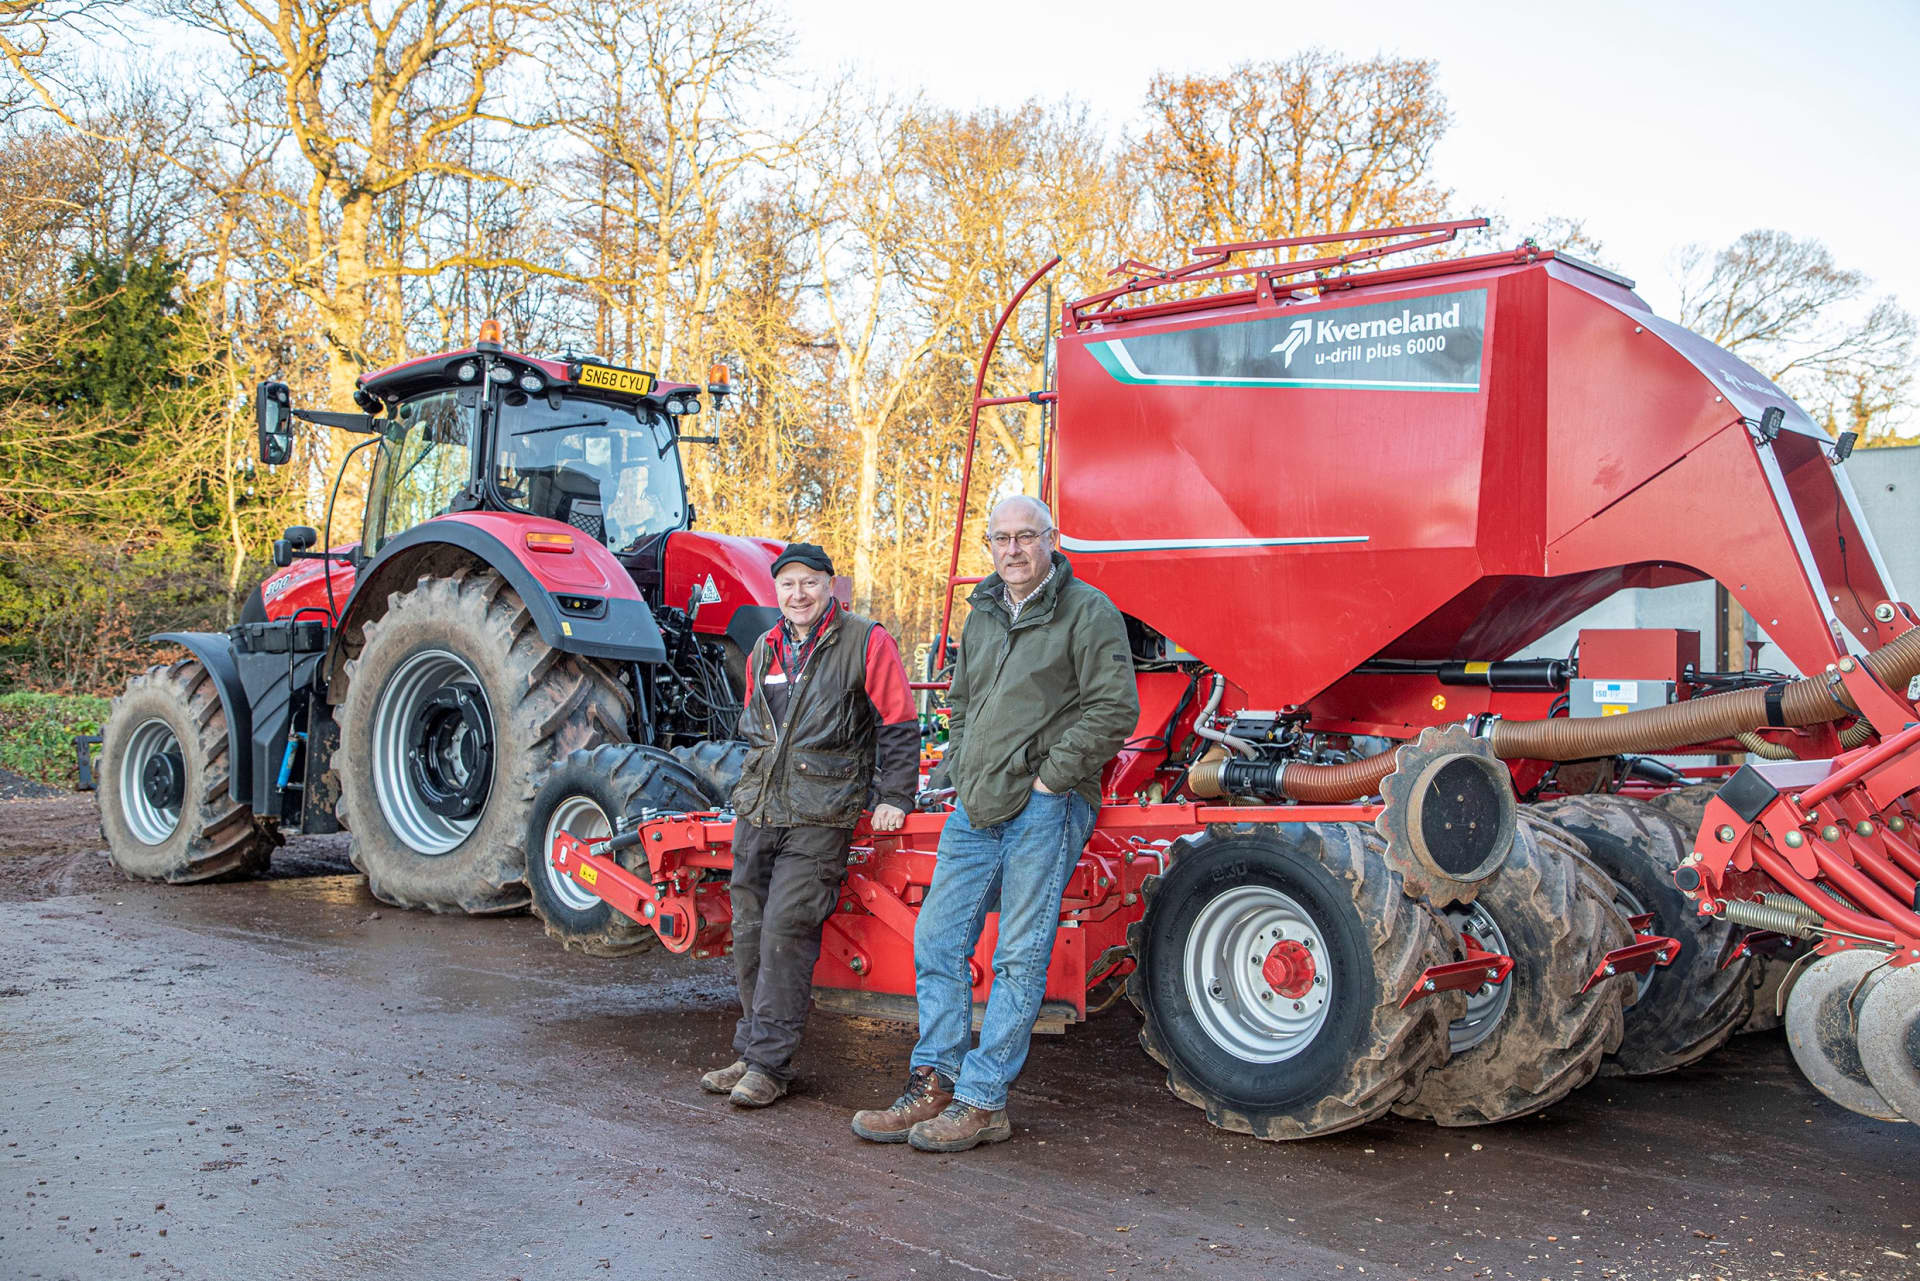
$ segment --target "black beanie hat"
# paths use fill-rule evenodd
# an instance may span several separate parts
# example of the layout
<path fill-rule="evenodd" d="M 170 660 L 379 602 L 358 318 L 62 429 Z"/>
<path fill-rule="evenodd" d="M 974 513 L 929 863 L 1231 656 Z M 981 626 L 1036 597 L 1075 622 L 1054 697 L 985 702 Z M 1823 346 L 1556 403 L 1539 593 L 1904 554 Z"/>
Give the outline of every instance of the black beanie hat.
<path fill-rule="evenodd" d="M 773 563 L 770 573 L 777 576 L 784 566 L 796 563 L 830 576 L 834 574 L 833 562 L 821 546 L 809 543 L 790 543 L 780 554 Z"/>

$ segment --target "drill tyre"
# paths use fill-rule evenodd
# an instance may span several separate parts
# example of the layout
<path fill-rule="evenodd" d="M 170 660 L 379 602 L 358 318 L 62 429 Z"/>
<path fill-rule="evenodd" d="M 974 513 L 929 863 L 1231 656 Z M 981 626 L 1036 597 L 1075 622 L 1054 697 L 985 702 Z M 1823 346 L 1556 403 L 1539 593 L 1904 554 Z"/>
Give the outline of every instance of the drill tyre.
<path fill-rule="evenodd" d="M 391 594 L 386 613 L 363 624 L 363 644 L 345 667 L 346 688 L 339 708 L 340 742 L 331 762 L 339 787 L 339 817 L 351 835 L 350 854 L 376 898 L 399 907 L 482 914 L 517 911 L 529 902 L 526 853 L 536 789 L 552 764 L 574 750 L 626 739 L 631 697 L 604 666 L 547 647 L 519 595 L 492 570 L 464 569 L 446 578 L 423 577 L 411 588 Z M 413 770 L 420 753 L 401 750 L 400 742 L 434 697 L 458 686 L 470 692 L 469 705 L 488 728 L 490 759 L 466 758 L 483 793 L 477 811 L 455 821 L 434 812 Z M 460 781 L 454 777 L 436 780 L 444 788 Z"/>
<path fill-rule="evenodd" d="M 1304 1139 L 1373 1121 L 1416 1090 L 1423 1075 L 1446 1057 L 1446 1023 L 1465 1003 L 1454 994 L 1399 1006 L 1425 968 L 1450 959 L 1447 932 L 1426 908 L 1406 897 L 1373 828 L 1346 823 L 1215 827 L 1173 843 L 1165 875 L 1147 879 L 1145 916 L 1128 929 L 1137 968 L 1128 980 L 1128 996 L 1144 1017 L 1140 1043 L 1166 1069 L 1169 1089 L 1221 1128 L 1270 1140 Z M 1258 970 L 1236 973 L 1250 946 L 1269 946 L 1283 916 L 1286 935 L 1298 941 L 1311 924 L 1319 985 L 1305 978 L 1308 995 L 1325 992 L 1321 1009 L 1287 1030 L 1264 1018 L 1287 1015 L 1258 1000 Z M 1208 979 L 1207 958 L 1218 954 L 1224 1001 L 1194 983 Z M 1235 1027 L 1222 1011 L 1249 1010 L 1248 1019 Z M 1208 939 L 1228 940 L 1216 954 Z"/>
<path fill-rule="evenodd" d="M 1751 956 L 1731 962 L 1744 932 L 1721 919 L 1698 917 L 1693 903 L 1674 883 L 1673 874 L 1692 849 L 1692 835 L 1678 819 L 1650 804 L 1619 796 L 1587 795 L 1561 798 L 1535 806 L 1534 811 L 1580 838 L 1592 859 L 1616 884 L 1615 904 L 1627 915 L 1650 911 L 1655 916 L 1651 932 L 1678 938 L 1681 950 L 1670 965 L 1647 971 L 1637 999 L 1627 1011 L 1623 1040 L 1602 1069 L 1630 1076 L 1654 1075 L 1694 1063 L 1726 1042 L 1748 1020 L 1754 1006 L 1756 970 Z"/>
<path fill-rule="evenodd" d="M 550 857 L 551 839 L 562 830 L 589 841 L 613 834 L 615 818 L 638 820 L 650 814 L 693 812 L 709 807 L 701 780 L 679 760 L 665 751 L 640 744 L 608 744 L 570 754 L 551 772 L 534 800 L 526 857 L 531 908 L 542 921 L 546 934 L 571 950 L 598 957 L 618 957 L 644 950 L 658 938 L 653 929 L 624 915 L 553 868 Z M 644 851 L 633 852 L 644 863 Z"/>
<path fill-rule="evenodd" d="M 1478 1040 L 1427 1076 L 1417 1097 L 1395 1109 L 1399 1114 L 1453 1126 L 1489 1124 L 1523 1116 L 1551 1105 L 1596 1076 L 1604 1056 L 1619 1046 L 1633 985 L 1617 978 L 1601 981 L 1582 995 L 1579 991 L 1607 951 L 1632 941 L 1632 932 L 1612 904 L 1612 885 L 1579 858 L 1540 836 L 1536 823 L 1520 823 L 1502 871 L 1483 886 L 1473 905 L 1492 918 L 1502 937 L 1495 949 L 1515 958 L 1503 1007 L 1491 1024 L 1474 1030 Z"/>
<path fill-rule="evenodd" d="M 1783 984 L 1789 985 L 1797 972 L 1793 965 L 1804 953 L 1797 950 L 1786 950 L 1756 959 L 1745 968 L 1753 988 L 1749 1018 L 1734 1030 L 1736 1035 L 1777 1030 L 1783 1025 Z M 1719 784 L 1710 782 L 1692 785 L 1662 794 L 1648 802 L 1682 823 L 1690 849 L 1703 824 L 1706 805 L 1718 791 Z"/>
<path fill-rule="evenodd" d="M 697 778 L 710 807 L 717 809 L 726 807 L 740 778 L 748 744 L 738 740 L 708 740 L 671 749 L 672 755 Z"/>
<path fill-rule="evenodd" d="M 213 678 L 197 660 L 189 658 L 155 666 L 132 678 L 114 702 L 104 727 L 97 786 L 101 828 L 112 862 L 131 879 L 177 883 L 200 882 L 224 876 L 248 877 L 262 873 L 279 838 L 276 827 L 255 818 L 250 808 L 231 800 L 228 725 Z M 142 776 L 157 756 L 174 775 L 176 792 L 157 803 L 142 786 Z"/>

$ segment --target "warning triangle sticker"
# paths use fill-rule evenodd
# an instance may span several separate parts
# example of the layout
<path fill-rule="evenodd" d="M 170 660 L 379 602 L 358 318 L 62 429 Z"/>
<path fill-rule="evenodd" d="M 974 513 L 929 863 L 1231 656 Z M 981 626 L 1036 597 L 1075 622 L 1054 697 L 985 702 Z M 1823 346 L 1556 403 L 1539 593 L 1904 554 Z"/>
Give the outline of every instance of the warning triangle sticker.
<path fill-rule="evenodd" d="M 702 605 L 717 603 L 721 600 L 721 596 L 717 588 L 713 577 L 710 573 L 706 578 L 701 593 L 700 601 Z"/>

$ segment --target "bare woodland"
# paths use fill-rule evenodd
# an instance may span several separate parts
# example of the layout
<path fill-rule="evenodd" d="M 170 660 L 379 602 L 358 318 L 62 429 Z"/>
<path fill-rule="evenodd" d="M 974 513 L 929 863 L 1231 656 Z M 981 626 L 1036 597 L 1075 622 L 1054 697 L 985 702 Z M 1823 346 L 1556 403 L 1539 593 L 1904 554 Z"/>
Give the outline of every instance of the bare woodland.
<path fill-rule="evenodd" d="M 1069 100 L 966 113 L 876 94 L 855 81 L 808 83 L 790 63 L 780 10 L 759 0 L 0 0 L 0 321 L 0 686 L 108 691 L 140 656 L 139 637 L 163 626 L 223 626 L 283 526 L 322 522 L 343 443 L 314 432 L 293 465 L 269 470 L 253 461 L 249 391 L 258 378 L 286 379 L 302 404 L 345 409 L 360 371 L 470 342 L 483 317 L 501 319 L 509 346 L 544 355 L 566 349 L 689 379 L 725 359 L 739 394 L 717 424 L 723 444 L 687 451 L 697 527 L 821 541 L 835 551 L 862 604 L 912 638 L 935 625 L 975 360 L 1000 306 L 1033 267 L 1058 252 L 1061 293 L 1093 293 L 1119 260 L 1178 261 L 1187 246 L 1475 213 L 1432 167 L 1449 115 L 1434 62 L 1307 51 L 1212 78 L 1160 75 L 1143 84 L 1140 118 L 1116 130 Z M 1696 248 L 1682 261 L 1685 321 L 1783 382 L 1832 428 L 1886 442 L 1909 397 L 1914 321 L 1815 242 L 1758 230 L 1723 249 Z M 1037 467 L 1038 410 L 1018 409 L 984 423 L 989 489 L 1030 488 Z M 996 391 L 1040 387 L 1047 343 L 1038 306 L 1003 346 Z M 334 542 L 356 538 L 363 464 L 353 464 L 333 514 Z M 1536 229 L 1584 254 L 1601 251 L 1577 226 Z"/>

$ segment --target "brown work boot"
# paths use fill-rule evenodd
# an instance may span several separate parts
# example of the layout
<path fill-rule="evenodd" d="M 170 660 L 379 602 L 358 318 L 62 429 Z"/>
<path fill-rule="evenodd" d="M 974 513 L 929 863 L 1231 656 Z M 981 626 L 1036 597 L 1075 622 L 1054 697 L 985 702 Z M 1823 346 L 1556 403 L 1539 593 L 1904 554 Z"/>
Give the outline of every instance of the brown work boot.
<path fill-rule="evenodd" d="M 952 1082 L 930 1066 L 912 1068 L 903 1094 L 888 1108 L 857 1111 L 852 1120 L 852 1131 L 861 1138 L 877 1143 L 897 1143 L 907 1141 L 909 1131 L 918 1123 L 937 1116 L 952 1100 Z"/>
<path fill-rule="evenodd" d="M 954 1101 L 936 1116 L 913 1125 L 908 1134 L 908 1143 L 917 1150 L 933 1152 L 955 1152 L 967 1150 L 979 1144 L 1003 1141 L 1011 1137 L 1012 1128 L 1005 1109 L 989 1110 Z"/>
<path fill-rule="evenodd" d="M 719 1094 L 729 1094 L 749 1070 L 748 1064 L 742 1059 L 738 1059 L 729 1066 L 709 1071 L 700 1078 L 701 1088 L 708 1093 Z"/>
<path fill-rule="evenodd" d="M 776 1080 L 759 1068 L 749 1068 L 730 1092 L 729 1099 L 734 1106 L 757 1108 L 768 1106 L 787 1093 L 787 1084 Z"/>

